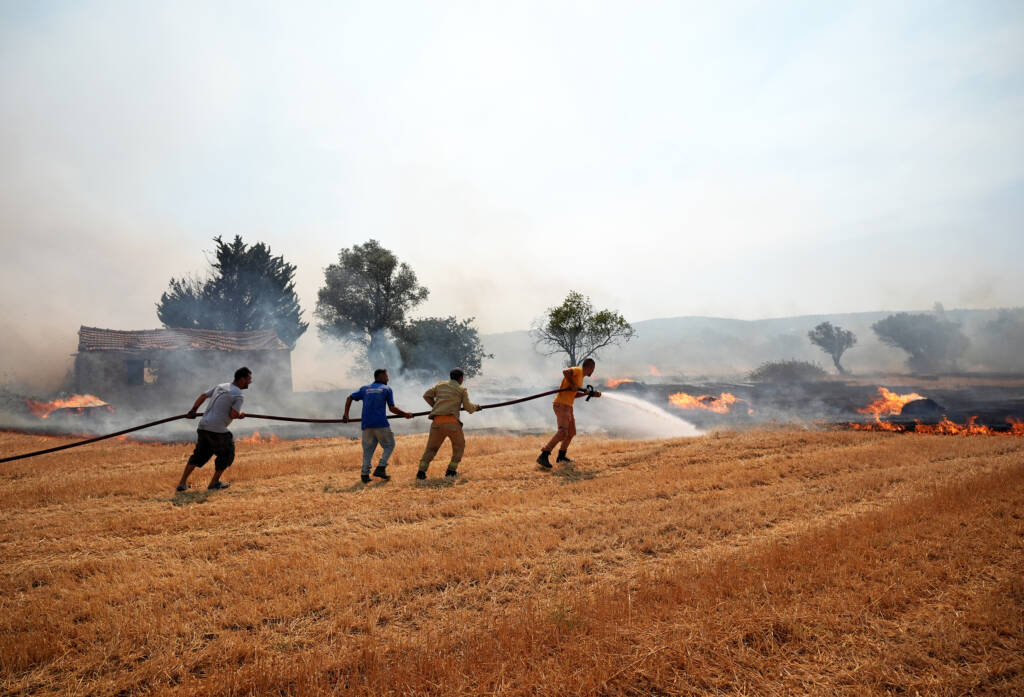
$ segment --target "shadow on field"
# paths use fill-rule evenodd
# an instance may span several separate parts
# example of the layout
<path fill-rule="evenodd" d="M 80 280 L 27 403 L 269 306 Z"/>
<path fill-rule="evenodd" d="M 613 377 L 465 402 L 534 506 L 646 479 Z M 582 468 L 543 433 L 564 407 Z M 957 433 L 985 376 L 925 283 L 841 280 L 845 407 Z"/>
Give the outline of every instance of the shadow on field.
<path fill-rule="evenodd" d="M 573 463 L 564 463 L 557 468 L 552 470 L 550 474 L 561 478 L 563 484 L 592 479 L 596 477 L 597 473 L 593 471 L 583 470 L 577 469 Z"/>
<path fill-rule="evenodd" d="M 445 488 L 449 488 L 460 485 L 466 484 L 469 480 L 460 475 L 457 477 L 446 477 L 432 478 L 424 480 L 413 480 L 413 486 L 417 488 L 436 489 Z"/>
<path fill-rule="evenodd" d="M 171 500 L 174 506 L 183 506 L 191 504 L 200 504 L 206 501 L 212 492 L 205 489 L 190 489 L 183 492 L 177 492 Z"/>
<path fill-rule="evenodd" d="M 338 493 L 355 493 L 373 487 L 378 487 L 387 485 L 388 481 L 381 481 L 375 480 L 368 483 L 357 481 L 353 484 L 349 486 L 335 486 L 331 481 L 324 485 L 323 492 L 331 494 Z"/>

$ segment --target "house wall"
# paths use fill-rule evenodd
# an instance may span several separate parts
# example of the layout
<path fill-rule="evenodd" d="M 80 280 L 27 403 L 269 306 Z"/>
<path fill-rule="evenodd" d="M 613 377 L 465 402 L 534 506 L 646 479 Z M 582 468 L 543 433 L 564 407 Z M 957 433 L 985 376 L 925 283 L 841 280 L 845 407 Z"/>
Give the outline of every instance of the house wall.
<path fill-rule="evenodd" d="M 267 396 L 283 396 L 292 393 L 292 375 L 289 351 L 189 351 L 157 351 L 142 353 L 107 351 L 82 352 L 76 355 L 73 384 L 75 392 L 92 394 L 109 402 L 140 406 L 171 400 L 191 403 L 195 396 L 216 384 L 231 381 L 235 370 L 244 365 L 254 372 L 254 389 Z"/>

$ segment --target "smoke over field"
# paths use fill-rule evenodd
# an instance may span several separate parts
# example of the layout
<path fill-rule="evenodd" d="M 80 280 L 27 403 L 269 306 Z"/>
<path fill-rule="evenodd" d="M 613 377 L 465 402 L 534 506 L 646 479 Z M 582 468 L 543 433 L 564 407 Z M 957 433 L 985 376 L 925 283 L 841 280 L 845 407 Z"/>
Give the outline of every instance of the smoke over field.
<path fill-rule="evenodd" d="M 541 474 L 532 464 L 541 436 L 479 436 L 472 439 L 458 481 L 445 480 L 436 463 L 426 483 L 412 480 L 423 435 L 399 436 L 390 483 L 365 486 L 356 481 L 359 445 L 343 439 L 239 444 L 230 491 L 172 493 L 188 444 L 112 443 L 3 466 L 0 488 L 0 594 L 0 682 L 10 694 L 65 695 L 70 684 L 85 694 L 598 694 L 681 693 L 960 694 L 984 687 L 985 694 L 1018 695 L 1024 688 L 1019 666 L 1024 647 L 1020 541 L 1024 531 L 1024 440 L 775 430 L 647 442 L 581 437 L 574 464 Z M 0 437 L 3 450 L 23 450 L 64 440 L 6 433 Z"/>

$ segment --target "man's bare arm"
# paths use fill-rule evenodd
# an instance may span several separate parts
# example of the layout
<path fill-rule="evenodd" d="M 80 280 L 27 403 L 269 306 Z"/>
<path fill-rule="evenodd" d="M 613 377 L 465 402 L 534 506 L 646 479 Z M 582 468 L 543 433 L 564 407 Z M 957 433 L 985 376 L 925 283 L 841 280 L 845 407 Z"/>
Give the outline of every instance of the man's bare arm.
<path fill-rule="evenodd" d="M 412 413 L 403 410 L 394 405 L 388 405 L 389 410 L 394 414 L 402 416 L 407 419 L 413 418 Z"/>
<path fill-rule="evenodd" d="M 196 399 L 192 407 L 187 414 L 187 418 L 193 419 L 197 417 L 197 412 L 202 403 L 207 399 L 207 394 L 202 392 Z"/>

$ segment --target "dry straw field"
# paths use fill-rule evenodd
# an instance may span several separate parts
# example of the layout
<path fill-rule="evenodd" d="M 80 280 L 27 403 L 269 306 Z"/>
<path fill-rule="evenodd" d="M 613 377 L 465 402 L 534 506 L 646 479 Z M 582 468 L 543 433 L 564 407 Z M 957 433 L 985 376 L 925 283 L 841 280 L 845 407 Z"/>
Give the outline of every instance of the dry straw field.
<path fill-rule="evenodd" d="M 706 695 L 1024 694 L 1024 438 L 952 437 L 907 434 L 763 430 L 715 433 L 695 439 L 635 442 L 582 437 L 575 449 L 576 465 L 545 474 L 532 465 L 540 437 L 470 436 L 463 477 L 453 484 L 442 479 L 445 449 L 424 484 L 412 480 L 424 435 L 400 437 L 391 483 L 358 484 L 359 445 L 345 438 L 241 445 L 227 492 L 172 492 L 190 446 L 109 442 L 0 466 L 0 638 L 0 692 L 6 695 L 321 695 Z M 63 441 L 3 432 L 0 453 L 16 453 Z M 209 468 L 192 482 L 205 487 Z"/>

